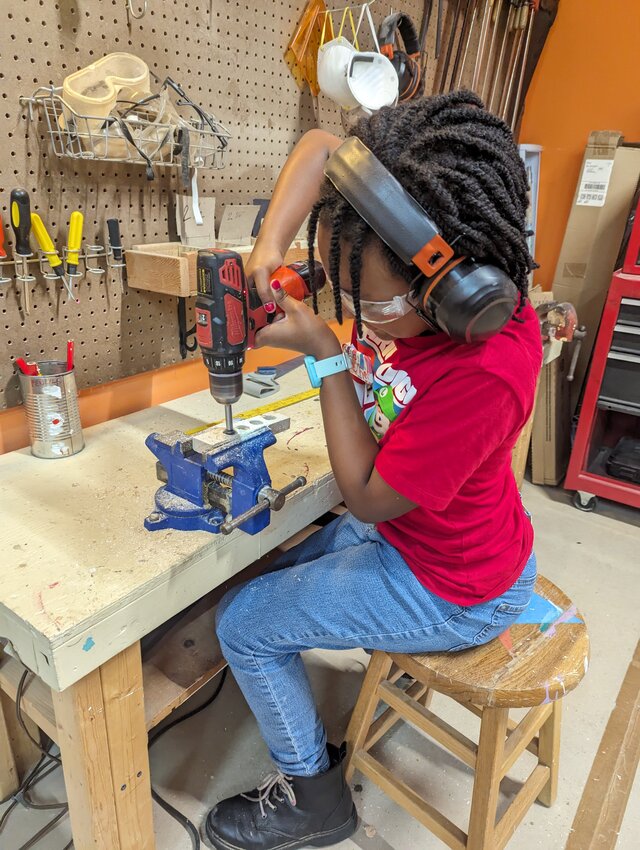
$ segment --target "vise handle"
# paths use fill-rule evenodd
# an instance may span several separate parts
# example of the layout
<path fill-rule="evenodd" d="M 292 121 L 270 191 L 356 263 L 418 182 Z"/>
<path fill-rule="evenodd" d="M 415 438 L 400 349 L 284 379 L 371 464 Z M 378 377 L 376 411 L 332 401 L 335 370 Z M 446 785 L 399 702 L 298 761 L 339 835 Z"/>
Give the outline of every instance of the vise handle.
<path fill-rule="evenodd" d="M 253 507 L 241 514 L 225 522 L 219 527 L 222 534 L 228 534 L 258 514 L 267 509 L 271 509 L 277 511 L 283 507 L 287 496 L 294 491 L 306 485 L 307 482 L 305 477 L 299 476 L 280 490 L 265 486 L 259 491 L 257 503 Z"/>

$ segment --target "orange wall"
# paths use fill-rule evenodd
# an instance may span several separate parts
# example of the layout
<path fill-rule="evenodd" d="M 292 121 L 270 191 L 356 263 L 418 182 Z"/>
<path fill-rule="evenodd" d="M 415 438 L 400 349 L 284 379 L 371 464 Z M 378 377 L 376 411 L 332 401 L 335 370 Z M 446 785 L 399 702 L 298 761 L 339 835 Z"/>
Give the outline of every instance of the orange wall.
<path fill-rule="evenodd" d="M 547 40 L 528 93 L 519 141 L 543 145 L 536 243 L 536 260 L 542 265 L 534 279 L 546 289 L 551 286 L 586 143 L 590 130 L 621 130 L 627 141 L 640 142 L 640 108 L 637 94 L 640 89 L 640 65 L 638 49 L 640 34 L 640 0 L 560 0 L 558 15 Z"/>

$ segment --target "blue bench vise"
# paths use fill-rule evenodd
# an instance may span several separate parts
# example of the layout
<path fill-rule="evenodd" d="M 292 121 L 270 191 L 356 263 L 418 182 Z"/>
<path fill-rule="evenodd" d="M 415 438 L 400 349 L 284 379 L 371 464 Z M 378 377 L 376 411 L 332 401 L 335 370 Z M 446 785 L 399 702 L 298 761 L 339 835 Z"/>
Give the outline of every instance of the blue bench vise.
<path fill-rule="evenodd" d="M 222 426 L 214 426 L 191 436 L 177 430 L 163 435 L 153 432 L 144 442 L 157 459 L 157 478 L 165 484 L 155 493 L 155 509 L 144 521 L 145 528 L 151 531 L 169 528 L 227 534 L 237 528 L 254 535 L 269 525 L 271 510 L 281 510 L 287 495 L 306 484 L 306 479 L 300 476 L 280 490 L 273 489 L 264 457 L 264 450 L 276 442 L 275 433 L 289 428 L 290 420 L 280 414 L 273 413 L 235 423 L 235 434 L 225 434 Z"/>

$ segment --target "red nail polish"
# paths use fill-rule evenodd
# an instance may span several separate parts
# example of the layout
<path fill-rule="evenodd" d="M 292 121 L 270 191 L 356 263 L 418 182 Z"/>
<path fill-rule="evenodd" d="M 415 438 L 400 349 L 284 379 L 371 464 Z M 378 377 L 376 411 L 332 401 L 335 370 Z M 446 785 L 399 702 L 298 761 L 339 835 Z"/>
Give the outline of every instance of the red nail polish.
<path fill-rule="evenodd" d="M 266 312 L 270 314 L 275 312 L 276 308 L 276 306 L 274 302 L 268 302 L 264 304 L 264 308 Z"/>
<path fill-rule="evenodd" d="M 275 290 L 277 291 L 281 289 L 281 284 L 279 280 L 275 280 L 271 281 L 271 287 Z"/>

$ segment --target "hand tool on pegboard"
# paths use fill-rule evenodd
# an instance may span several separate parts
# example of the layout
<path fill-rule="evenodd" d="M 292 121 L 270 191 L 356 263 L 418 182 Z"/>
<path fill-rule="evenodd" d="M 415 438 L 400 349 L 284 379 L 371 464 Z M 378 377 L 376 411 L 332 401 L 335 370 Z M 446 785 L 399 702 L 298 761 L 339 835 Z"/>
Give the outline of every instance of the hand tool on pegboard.
<path fill-rule="evenodd" d="M 31 213 L 31 223 L 36 240 L 41 250 L 53 272 L 62 282 L 70 298 L 75 300 L 70 286 L 65 276 L 64 265 L 56 250 L 52 240 L 39 214 L 35 213 Z"/>
<path fill-rule="evenodd" d="M 28 260 L 32 255 L 29 238 L 31 226 L 30 200 L 27 190 L 20 188 L 11 190 L 10 201 L 10 216 L 15 238 L 14 255 L 16 278 L 23 284 L 22 309 L 25 315 L 30 314 L 30 285 L 36 278 L 29 274 Z"/>
<path fill-rule="evenodd" d="M 67 244 L 65 254 L 67 275 L 69 279 L 69 290 L 72 297 L 72 282 L 74 278 L 80 278 L 82 275 L 78 273 L 79 259 L 82 241 L 82 237 L 84 218 L 82 213 L 78 211 L 73 211 L 70 217 Z"/>
<path fill-rule="evenodd" d="M 124 293 L 124 280 L 123 269 L 125 266 L 124 259 L 124 255 L 122 247 L 119 222 L 116 218 L 107 219 L 108 240 L 113 259 L 113 263 L 111 267 L 117 269 L 120 288 Z"/>
<path fill-rule="evenodd" d="M 7 255 L 4 245 L 5 237 L 4 231 L 4 227 L 1 217 L 0 220 L 0 260 L 6 259 Z M 12 282 L 11 281 L 11 278 L 3 276 L 2 270 L 0 267 L 0 285 Z"/>

